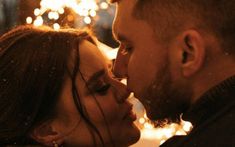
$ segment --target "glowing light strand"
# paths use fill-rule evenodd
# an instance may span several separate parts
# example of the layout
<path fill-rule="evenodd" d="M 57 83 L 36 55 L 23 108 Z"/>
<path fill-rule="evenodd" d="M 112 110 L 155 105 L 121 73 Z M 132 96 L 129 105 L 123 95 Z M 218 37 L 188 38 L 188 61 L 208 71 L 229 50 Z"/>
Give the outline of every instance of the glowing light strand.
<path fill-rule="evenodd" d="M 148 118 L 147 117 L 145 112 L 144 116 L 139 118 L 137 122 L 137 124 L 141 130 L 141 137 L 142 139 L 153 140 L 159 140 L 159 144 L 161 145 L 162 144 L 168 139 L 173 136 L 178 135 L 186 135 L 191 131 L 193 127 L 191 123 L 187 121 L 181 120 L 181 123 L 179 124 L 174 123 L 164 126 L 164 128 L 154 128 L 154 126 Z"/>
<path fill-rule="evenodd" d="M 35 8 L 34 11 L 35 18 L 33 21 L 32 17 L 27 17 L 26 19 L 26 23 L 28 24 L 32 24 L 36 26 L 40 26 L 44 24 L 45 22 L 43 18 L 43 16 L 46 12 L 47 13 L 48 19 L 51 21 L 55 21 L 59 19 L 60 15 L 64 14 L 65 10 L 63 9 L 68 8 L 72 10 L 78 15 L 81 17 L 83 17 L 83 20 L 85 24 L 91 24 L 94 16 L 95 18 L 96 16 L 98 11 L 102 9 L 104 9 L 102 10 L 108 9 L 109 5 L 108 2 L 99 0 L 41 0 L 40 3 L 40 8 Z M 60 28 L 60 25 L 57 23 L 52 24 L 53 28 L 58 29 Z"/>

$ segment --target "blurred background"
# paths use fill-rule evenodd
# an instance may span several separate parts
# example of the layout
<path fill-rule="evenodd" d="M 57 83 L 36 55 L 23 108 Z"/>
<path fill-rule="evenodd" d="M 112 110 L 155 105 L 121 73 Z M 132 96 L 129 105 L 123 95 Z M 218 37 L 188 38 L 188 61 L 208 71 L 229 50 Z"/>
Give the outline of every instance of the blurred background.
<path fill-rule="evenodd" d="M 117 50 L 119 44 L 113 39 L 112 34 L 112 23 L 115 13 L 115 4 L 110 4 L 105 0 L 0 0 L 0 35 L 1 35 L 10 29 L 18 25 L 25 24 L 32 24 L 36 26 L 46 25 L 51 27 L 55 29 L 55 30 L 66 27 L 77 28 L 82 28 L 87 27 L 92 29 L 100 42 L 102 42 L 99 45 L 101 50 L 106 54 L 112 63 L 115 61 Z M 189 122 L 182 121 L 181 124 L 170 124 L 162 128 L 155 128 L 153 124 L 149 121 L 147 117 L 144 109 L 140 102 L 131 95 L 129 99 L 134 105 L 134 110 L 137 115 L 136 125 L 141 129 L 141 139 L 135 144 L 131 147 L 156 147 L 163 143 L 167 139 L 175 135 L 185 135 L 192 127 Z"/>
<path fill-rule="evenodd" d="M 113 19 L 115 12 L 115 5 L 110 5 L 104 0 L 0 0 L 0 34 L 4 33 L 11 28 L 17 25 L 24 24 L 34 24 L 35 26 L 46 25 L 52 26 L 53 28 L 58 29 L 61 27 L 70 27 L 75 28 L 88 27 L 92 27 L 99 39 L 106 44 L 114 48 L 119 46 L 114 40 L 113 41 L 111 28 Z"/>

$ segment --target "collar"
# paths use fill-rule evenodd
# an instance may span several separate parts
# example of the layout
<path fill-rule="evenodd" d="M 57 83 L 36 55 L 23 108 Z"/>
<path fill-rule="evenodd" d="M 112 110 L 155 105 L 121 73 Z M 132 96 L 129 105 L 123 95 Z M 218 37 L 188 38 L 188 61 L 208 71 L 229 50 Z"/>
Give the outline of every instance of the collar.
<path fill-rule="evenodd" d="M 209 90 L 204 94 L 199 99 L 196 103 L 191 106 L 187 112 L 183 114 L 182 119 L 185 120 L 190 121 L 193 125 L 195 127 L 208 120 L 225 109 L 231 107 L 229 106 L 235 102 L 235 76 L 232 76 Z"/>

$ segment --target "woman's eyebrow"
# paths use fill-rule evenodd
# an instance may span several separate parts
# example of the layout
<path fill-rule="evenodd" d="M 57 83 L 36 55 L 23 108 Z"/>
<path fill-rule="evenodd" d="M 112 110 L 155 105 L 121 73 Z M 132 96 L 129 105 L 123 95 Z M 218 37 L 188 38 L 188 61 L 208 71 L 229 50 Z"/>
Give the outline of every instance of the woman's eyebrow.
<path fill-rule="evenodd" d="M 95 82 L 101 77 L 104 75 L 105 75 L 105 69 L 102 69 L 96 72 L 88 79 L 87 84 L 88 85 L 90 85 Z"/>

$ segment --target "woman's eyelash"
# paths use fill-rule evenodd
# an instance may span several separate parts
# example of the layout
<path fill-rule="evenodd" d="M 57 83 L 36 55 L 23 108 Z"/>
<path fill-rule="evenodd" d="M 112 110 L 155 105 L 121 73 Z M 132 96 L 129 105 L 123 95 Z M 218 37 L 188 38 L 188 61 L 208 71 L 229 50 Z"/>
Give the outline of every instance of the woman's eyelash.
<path fill-rule="evenodd" d="M 94 92 L 99 94 L 100 95 L 105 95 L 110 87 L 112 85 L 108 84 L 105 84 L 95 89 Z"/>
<path fill-rule="evenodd" d="M 131 52 L 133 48 L 130 46 L 121 45 L 120 47 L 122 51 L 121 50 L 122 54 L 126 55 L 124 54 L 127 54 Z"/>
<path fill-rule="evenodd" d="M 123 48 L 121 52 L 123 55 L 129 54 L 131 52 L 132 48 Z"/>
<path fill-rule="evenodd" d="M 132 47 L 127 47 L 124 49 L 128 52 L 131 52 L 132 51 Z"/>

